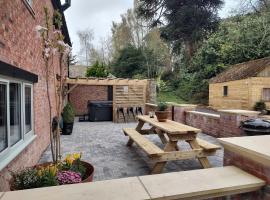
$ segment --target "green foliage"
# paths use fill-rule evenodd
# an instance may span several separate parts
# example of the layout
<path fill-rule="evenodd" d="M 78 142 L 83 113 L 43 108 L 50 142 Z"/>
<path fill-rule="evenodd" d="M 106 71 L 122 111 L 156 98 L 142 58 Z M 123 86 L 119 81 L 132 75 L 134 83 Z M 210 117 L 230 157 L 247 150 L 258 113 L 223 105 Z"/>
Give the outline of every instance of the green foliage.
<path fill-rule="evenodd" d="M 14 174 L 13 175 L 13 183 L 11 187 L 14 189 L 18 190 L 27 189 L 36 188 L 40 186 L 40 180 L 38 176 L 37 175 L 37 171 L 36 169 L 28 168 L 18 173 Z"/>
<path fill-rule="evenodd" d="M 13 173 L 13 179 L 11 187 L 14 190 L 19 190 L 37 188 L 44 187 L 55 186 L 59 185 L 59 181 L 58 177 L 59 173 L 63 172 L 63 171 L 67 172 L 68 171 L 80 173 L 80 174 L 83 179 L 87 178 L 86 175 L 86 169 L 81 160 L 81 154 L 79 153 L 73 153 L 75 154 L 70 154 L 66 156 L 65 160 L 62 161 L 57 164 L 43 165 L 37 166 L 32 168 L 28 168 L 21 171 L 17 173 Z M 75 177 L 70 177 L 73 178 Z"/>
<path fill-rule="evenodd" d="M 157 107 L 157 111 L 166 111 L 168 108 L 168 104 L 165 102 L 159 102 Z"/>
<path fill-rule="evenodd" d="M 55 166 L 47 166 L 49 167 L 45 167 L 39 170 L 38 171 L 38 175 L 37 175 L 39 179 L 39 187 L 44 187 L 55 186 L 59 185 L 56 175 L 56 173 L 57 171 Z"/>
<path fill-rule="evenodd" d="M 151 0 L 138 0 L 138 5 L 137 11 L 138 15 L 142 17 L 147 20 L 151 20 L 152 26 L 161 26 L 161 36 L 168 41 L 173 45 L 175 50 L 180 49 L 178 48 L 184 44 L 186 49 L 193 53 L 195 44 L 217 28 L 219 19 L 218 16 L 218 9 L 222 6 L 223 2 L 222 0 L 218 0 L 190 1 L 168 0 L 161 1 Z"/>
<path fill-rule="evenodd" d="M 74 110 L 71 104 L 70 103 L 66 103 L 68 104 L 64 107 L 62 116 L 63 118 L 63 122 L 66 123 L 72 123 L 74 122 L 75 114 Z"/>
<path fill-rule="evenodd" d="M 185 101 L 178 96 L 180 95 L 176 95 L 174 91 L 165 91 L 167 92 L 160 91 L 157 95 L 157 101 L 160 102 L 173 102 L 181 104 L 182 103 L 186 103 L 186 101 Z"/>
<path fill-rule="evenodd" d="M 167 92 L 171 90 L 170 87 L 168 87 L 167 83 L 165 81 L 158 79 L 157 82 L 157 91 L 160 92 Z"/>
<path fill-rule="evenodd" d="M 76 160 L 72 163 L 72 165 L 69 170 L 71 170 L 71 171 L 80 173 L 81 177 L 84 178 L 85 178 L 86 170 L 86 169 L 83 165 L 80 159 Z"/>
<path fill-rule="evenodd" d="M 260 102 L 256 102 L 256 104 L 254 106 L 254 110 L 257 111 L 261 111 L 266 110 L 266 106 L 265 102 L 261 101 Z"/>
<path fill-rule="evenodd" d="M 223 21 L 220 25 L 218 31 L 212 34 L 208 39 L 204 41 L 201 47 L 193 57 L 190 64 L 184 63 L 180 64 L 179 83 L 177 93 L 182 99 L 202 103 L 207 103 L 209 79 L 224 71 L 228 67 L 234 64 L 269 56 L 270 54 L 270 31 L 270 15 L 269 11 L 264 13 L 256 14 L 250 14 L 242 16 L 237 16 Z"/>
<path fill-rule="evenodd" d="M 146 64 L 146 58 L 143 52 L 142 48 L 137 48 L 133 46 L 129 45 L 127 47 L 120 51 L 120 55 L 119 56 L 114 62 L 112 66 L 112 73 L 118 77 L 125 78 L 131 78 L 139 74 L 142 77 L 146 78 L 147 76 L 147 68 L 145 64 Z"/>
<path fill-rule="evenodd" d="M 86 73 L 86 77 L 100 77 L 105 78 L 110 74 L 107 71 L 105 66 L 97 61 L 96 60 L 95 64 L 94 64 L 90 67 L 87 69 Z"/>

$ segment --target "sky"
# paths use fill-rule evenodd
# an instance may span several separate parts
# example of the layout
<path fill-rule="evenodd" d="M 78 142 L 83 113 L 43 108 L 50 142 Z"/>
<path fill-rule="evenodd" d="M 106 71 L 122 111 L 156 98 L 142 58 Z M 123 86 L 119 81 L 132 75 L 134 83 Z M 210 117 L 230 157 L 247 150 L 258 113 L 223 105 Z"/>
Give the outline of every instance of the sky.
<path fill-rule="evenodd" d="M 79 30 L 83 30 L 88 28 L 94 30 L 94 44 L 98 45 L 100 38 L 106 38 L 111 33 L 111 29 L 112 21 L 120 22 L 121 18 L 120 15 L 126 12 L 126 10 L 133 7 L 133 0 L 71 0 L 71 7 L 66 10 L 65 13 L 68 28 L 72 43 L 73 43 L 73 50 L 74 54 L 77 54 L 80 48 L 79 37 L 78 39 L 77 33 Z M 236 7 L 238 0 L 225 0 L 225 4 L 223 8 L 220 12 L 220 17 L 225 17 L 229 15 L 231 10 Z M 60 0 L 64 3 L 65 0 Z"/>

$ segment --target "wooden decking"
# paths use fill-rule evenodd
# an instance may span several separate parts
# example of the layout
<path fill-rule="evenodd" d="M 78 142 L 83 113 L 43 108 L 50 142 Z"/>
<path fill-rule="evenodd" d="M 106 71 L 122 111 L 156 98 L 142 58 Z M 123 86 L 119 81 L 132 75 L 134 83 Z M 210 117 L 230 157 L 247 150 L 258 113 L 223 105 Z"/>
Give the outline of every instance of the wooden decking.
<path fill-rule="evenodd" d="M 91 199 L 98 200 L 149 200 L 153 199 L 164 200 L 182 199 L 189 200 L 203 199 L 250 192 L 258 190 L 265 185 L 264 181 L 253 176 L 233 166 L 228 167 L 214 168 L 180 172 L 146 176 L 118 179 L 107 181 L 70 185 L 37 189 L 2 193 L 1 200 L 48 200 L 87 200 Z"/>

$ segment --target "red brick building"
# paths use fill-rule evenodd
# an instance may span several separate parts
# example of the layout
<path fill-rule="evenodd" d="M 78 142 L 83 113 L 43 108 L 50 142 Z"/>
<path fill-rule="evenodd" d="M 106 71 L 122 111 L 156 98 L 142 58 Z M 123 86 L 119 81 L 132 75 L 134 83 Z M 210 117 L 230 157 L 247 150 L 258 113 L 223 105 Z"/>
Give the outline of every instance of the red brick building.
<path fill-rule="evenodd" d="M 1 0 L 0 3 L 0 191 L 4 191 L 9 189 L 8 180 L 11 178 L 10 171 L 16 171 L 22 168 L 35 165 L 38 161 L 42 153 L 47 147 L 49 143 L 49 131 L 50 127 L 49 120 L 49 108 L 46 95 L 45 64 L 42 55 L 43 48 L 40 37 L 39 39 L 35 30 L 36 25 L 44 25 L 44 7 L 48 7 L 51 16 L 56 9 L 62 11 L 68 7 L 68 2 L 62 6 L 60 0 Z M 56 114 L 54 91 L 55 86 L 53 81 L 56 74 L 50 73 L 51 78 L 49 85 L 52 100 L 53 114 Z M 62 31 L 65 37 L 65 42 L 71 44 L 66 24 L 64 18 Z M 54 62 L 54 68 L 58 71 L 58 62 Z"/>

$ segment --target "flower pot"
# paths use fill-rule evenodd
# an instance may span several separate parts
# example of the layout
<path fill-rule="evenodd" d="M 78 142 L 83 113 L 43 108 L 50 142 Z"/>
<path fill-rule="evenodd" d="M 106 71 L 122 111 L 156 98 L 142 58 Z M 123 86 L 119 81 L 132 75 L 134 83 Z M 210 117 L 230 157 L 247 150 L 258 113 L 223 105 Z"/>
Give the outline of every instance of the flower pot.
<path fill-rule="evenodd" d="M 63 125 L 62 134 L 65 135 L 71 135 L 72 134 L 74 122 L 72 123 L 65 123 L 64 121 Z"/>
<path fill-rule="evenodd" d="M 156 111 L 155 114 L 159 122 L 166 122 L 169 117 L 169 113 L 171 112 L 167 111 Z"/>
<path fill-rule="evenodd" d="M 93 165 L 90 164 L 90 163 L 83 161 L 81 161 L 83 165 L 86 169 L 85 176 L 83 178 L 82 183 L 92 182 L 93 180 L 94 173 L 94 169 Z M 38 168 L 36 169 L 46 167 L 54 163 L 52 162 L 44 162 L 46 163 L 39 164 L 34 166 L 33 168 Z M 10 190 L 12 191 L 16 191 L 16 189 L 14 187 L 14 180 L 12 177 L 10 181 L 9 180 Z"/>
<path fill-rule="evenodd" d="M 93 181 L 94 172 L 94 168 L 93 165 L 92 165 L 89 163 L 85 161 L 81 161 L 81 162 L 85 168 L 86 170 L 85 177 L 83 177 L 82 183 L 91 182 Z M 46 167 L 54 163 L 50 162 L 47 162 L 45 163 L 44 163 L 34 166 L 36 168 L 42 167 Z"/>
<path fill-rule="evenodd" d="M 93 180 L 94 173 L 94 169 L 93 165 L 90 164 L 90 163 L 83 161 L 81 161 L 86 169 L 85 179 L 81 181 L 83 182 L 82 183 L 92 182 Z"/>

